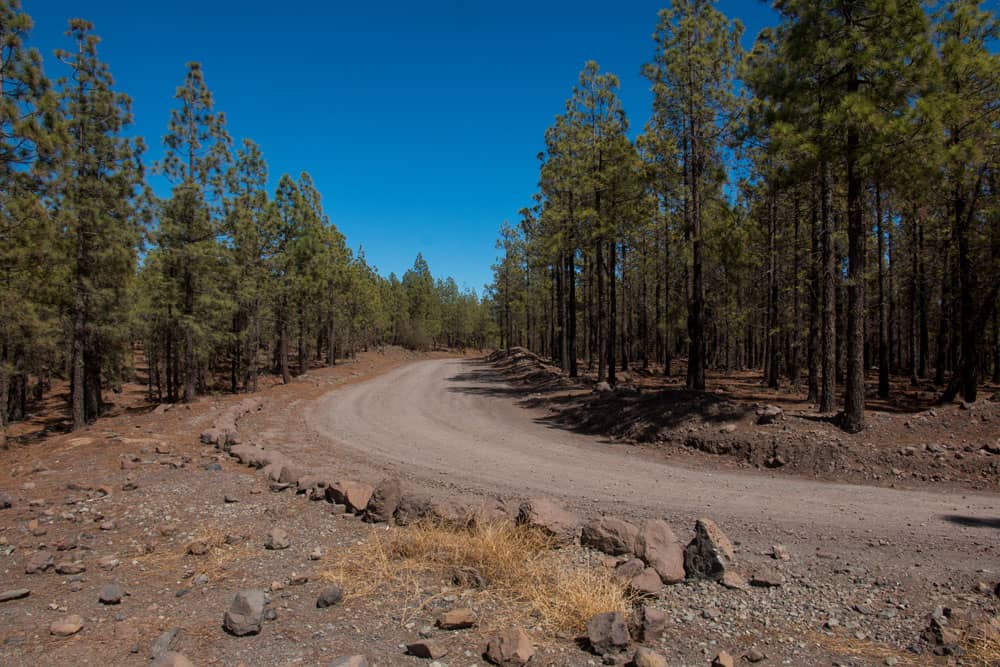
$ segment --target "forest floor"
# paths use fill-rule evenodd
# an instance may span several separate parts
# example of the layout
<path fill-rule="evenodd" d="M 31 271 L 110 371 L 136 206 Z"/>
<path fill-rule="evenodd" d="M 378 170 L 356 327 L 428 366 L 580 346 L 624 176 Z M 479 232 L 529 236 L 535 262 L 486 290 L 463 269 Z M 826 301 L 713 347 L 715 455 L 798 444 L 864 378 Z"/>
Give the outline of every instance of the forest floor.
<path fill-rule="evenodd" d="M 377 482 L 387 475 L 401 478 L 406 491 L 438 497 L 442 514 L 485 502 L 507 512 L 521 499 L 545 492 L 582 517 L 612 514 L 668 520 L 685 542 L 694 517 L 713 516 L 734 541 L 737 559 L 746 573 L 777 572 L 778 586 L 733 589 L 697 580 L 664 588 L 644 603 L 667 614 L 662 636 L 645 642 L 675 665 L 709 665 L 719 650 L 766 665 L 946 665 L 957 659 L 925 633 L 932 614 L 957 633 L 969 664 L 989 664 L 997 648 L 961 632 L 968 623 L 1000 613 L 995 587 L 1000 577 L 1000 501 L 995 492 L 999 456 L 975 446 L 998 444 L 997 404 L 870 413 L 870 430 L 850 437 L 810 413 L 797 397 L 762 390 L 751 375 L 709 380 L 715 390 L 695 401 L 670 382 L 636 373 L 623 390 L 598 394 L 588 378 L 574 384 L 531 355 L 497 357 L 496 362 L 387 348 L 262 391 L 263 408 L 239 419 L 239 439 L 286 456 L 314 476 Z M 245 396 L 217 395 L 174 406 L 148 404 L 143 386 L 125 385 L 108 417 L 77 433 L 63 434 L 65 397 L 54 396 L 27 422 L 11 430 L 0 463 L 0 525 L 0 600 L 8 590 L 28 593 L 0 603 L 0 664 L 148 665 L 158 637 L 198 665 L 325 665 L 344 655 L 365 654 L 372 665 L 434 664 L 406 654 L 406 644 L 425 639 L 444 652 L 437 665 L 481 665 L 488 639 L 514 624 L 526 627 L 537 652 L 531 664 L 567 666 L 625 662 L 583 651 L 574 631 L 549 620 L 547 608 L 454 580 L 452 574 L 418 561 L 415 555 L 396 560 L 387 543 L 410 540 L 448 541 L 444 535 L 363 522 L 339 505 L 312 501 L 198 439 Z M 256 636 L 235 637 L 222 629 L 223 616 L 238 590 L 261 589 L 268 593 L 268 620 Z M 559 571 L 595 571 L 598 583 L 621 560 L 575 544 L 556 551 Z M 433 627 L 438 614 L 455 607 L 471 607 L 479 617 L 474 628 L 455 631 Z M 344 587 L 342 603 L 320 610 L 315 602 L 333 581 Z M 756 409 L 765 404 L 783 407 L 783 420 L 757 426 Z M 594 600 L 562 584 L 551 592 L 583 607 Z M 266 535 L 276 527 L 288 533 L 288 549 L 265 548 Z M 67 638 L 51 632 L 71 614 L 83 626 Z M 804 456 L 792 443 L 835 450 L 838 455 Z M 108 584 L 122 587 L 119 604 L 99 601 Z M 725 448 L 694 445 L 692 440 L 752 443 Z M 789 553 L 788 561 L 771 557 L 779 542 Z M 861 482 L 867 486 L 831 485 L 825 480 Z M 767 468 L 776 455 L 784 465 Z"/>
<path fill-rule="evenodd" d="M 684 367 L 675 362 L 673 377 L 665 378 L 661 369 L 620 373 L 615 391 L 595 392 L 596 372 L 581 368 L 579 379 L 569 380 L 558 368 L 526 351 L 504 359 L 498 367 L 506 381 L 522 389 L 521 405 L 548 410 L 547 420 L 571 430 L 636 445 L 675 464 L 706 465 L 735 469 L 764 468 L 828 480 L 906 488 L 929 486 L 1000 490 L 1000 386 L 987 383 L 980 387 L 981 399 L 974 404 L 936 404 L 942 389 L 926 382 L 913 387 L 908 378 L 892 377 L 890 399 L 878 399 L 876 377 L 869 377 L 866 404 L 867 427 L 862 433 L 850 435 L 838 428 L 832 415 L 820 415 L 802 390 L 767 388 L 759 371 L 708 372 L 706 392 L 689 392 L 684 385 Z M 781 414 L 773 423 L 763 424 L 758 412 L 767 406 L 779 407 Z"/>

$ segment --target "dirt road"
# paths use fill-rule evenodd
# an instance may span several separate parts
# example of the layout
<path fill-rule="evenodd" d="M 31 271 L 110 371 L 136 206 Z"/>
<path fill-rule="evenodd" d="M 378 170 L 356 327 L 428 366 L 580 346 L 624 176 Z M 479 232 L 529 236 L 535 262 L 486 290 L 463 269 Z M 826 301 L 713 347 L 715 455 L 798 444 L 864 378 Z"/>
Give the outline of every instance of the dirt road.
<path fill-rule="evenodd" d="M 331 455 L 369 461 L 379 468 L 398 471 L 405 479 L 471 491 L 517 495 L 546 494 L 592 512 L 640 515 L 655 514 L 684 521 L 699 515 L 710 515 L 744 539 L 797 541 L 836 553 L 861 553 L 894 568 L 948 576 L 962 571 L 971 578 L 982 568 L 1000 569 L 993 543 L 1000 528 L 1000 496 L 902 490 L 818 482 L 763 473 L 738 474 L 681 468 L 653 459 L 636 448 L 585 436 L 546 424 L 543 414 L 517 405 L 524 393 L 500 381 L 487 366 L 470 360 L 434 360 L 407 365 L 372 381 L 327 394 L 308 410 L 307 422 L 332 444 Z"/>

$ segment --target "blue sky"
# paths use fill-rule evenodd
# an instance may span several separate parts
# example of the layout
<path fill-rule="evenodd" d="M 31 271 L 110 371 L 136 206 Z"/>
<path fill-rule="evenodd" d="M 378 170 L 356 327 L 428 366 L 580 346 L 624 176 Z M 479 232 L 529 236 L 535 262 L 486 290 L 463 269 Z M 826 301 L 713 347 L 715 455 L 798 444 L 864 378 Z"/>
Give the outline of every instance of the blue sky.
<path fill-rule="evenodd" d="M 480 290 L 490 279 L 497 231 L 503 219 L 514 221 L 537 188 L 537 154 L 543 147 L 543 132 L 563 106 L 583 64 L 590 58 L 621 78 L 621 96 L 633 128 L 641 128 L 649 114 L 650 96 L 639 67 L 652 56 L 652 34 L 662 2 L 628 1 L 390 2 L 175 0 L 168 2 L 23 0 L 24 9 L 36 20 L 32 42 L 42 53 L 51 78 L 62 73 L 51 52 L 68 44 L 63 34 L 69 17 L 87 18 L 102 38 L 100 53 L 113 72 L 119 89 L 134 98 L 135 133 L 146 137 L 148 163 L 158 158 L 176 87 L 182 82 L 187 61 L 201 61 L 218 109 L 224 111 L 235 142 L 247 136 L 261 145 L 274 186 L 281 174 L 309 171 L 318 185 L 332 220 L 383 274 L 404 272 L 422 251 L 435 277 L 454 276 L 460 285 Z M 775 21 L 771 10 L 759 0 L 721 0 L 719 9 L 745 23 L 747 49 L 760 29 Z"/>

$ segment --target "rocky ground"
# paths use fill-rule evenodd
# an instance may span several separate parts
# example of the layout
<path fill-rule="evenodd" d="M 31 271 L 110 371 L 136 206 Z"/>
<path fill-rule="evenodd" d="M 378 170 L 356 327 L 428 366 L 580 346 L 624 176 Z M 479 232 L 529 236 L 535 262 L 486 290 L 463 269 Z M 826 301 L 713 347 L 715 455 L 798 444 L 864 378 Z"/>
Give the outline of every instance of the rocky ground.
<path fill-rule="evenodd" d="M 323 445 L 314 434 L 292 428 L 305 408 L 339 386 L 360 382 L 419 357 L 392 348 L 331 369 L 315 370 L 286 387 L 274 387 L 253 398 L 217 395 L 188 406 L 146 406 L 124 398 L 117 415 L 71 435 L 26 432 L 7 442 L 0 481 L 0 664 L 148 664 L 281 665 L 363 664 L 358 655 L 372 665 L 482 665 L 488 659 L 507 664 L 572 665 L 611 664 L 917 665 L 954 663 L 989 664 L 989 641 L 996 641 L 1000 567 L 993 549 L 996 532 L 977 532 L 968 545 L 970 557 L 983 554 L 979 571 L 923 577 L 919 568 L 935 558 L 912 543 L 887 544 L 878 534 L 869 535 L 872 558 L 862 549 L 850 558 L 835 544 L 797 530 L 674 519 L 669 526 L 644 517 L 602 518 L 598 507 L 570 507 L 530 498 L 441 495 L 443 486 L 403 478 L 399 490 L 356 461 L 319 466 L 308 457 Z M 470 514 L 482 522 L 484 508 L 497 520 L 514 521 L 547 534 L 564 562 L 624 582 L 632 597 L 627 617 L 599 616 L 578 629 L 553 629 L 541 612 L 523 604 L 501 610 L 487 583 L 430 568 L 403 579 L 395 575 L 401 564 L 351 562 L 374 553 L 365 546 L 387 535 L 404 537 L 415 514 L 465 530 Z M 991 405 L 873 419 L 874 441 L 886 436 L 882 423 L 913 437 L 901 443 L 869 443 L 883 453 L 842 459 L 872 482 L 880 455 L 900 470 L 893 483 L 935 485 L 936 481 L 992 487 L 988 475 L 953 464 L 971 459 L 990 466 L 992 453 L 966 449 L 990 434 Z M 644 391 L 595 394 L 537 374 L 540 367 L 498 358 L 499 370 L 534 386 L 526 400 L 539 399 L 552 386 L 552 397 L 567 396 L 566 411 L 597 401 L 643 400 Z M 676 424 L 678 429 L 744 438 L 757 431 L 794 440 L 800 427 L 788 404 L 781 405 L 785 418 L 760 426 L 753 403 L 738 406 L 737 430 L 723 434 L 712 418 Z M 780 451 L 786 469 L 805 473 L 792 452 Z M 686 466 L 711 455 L 683 446 Z M 825 425 L 803 420 L 827 439 L 835 436 Z"/>

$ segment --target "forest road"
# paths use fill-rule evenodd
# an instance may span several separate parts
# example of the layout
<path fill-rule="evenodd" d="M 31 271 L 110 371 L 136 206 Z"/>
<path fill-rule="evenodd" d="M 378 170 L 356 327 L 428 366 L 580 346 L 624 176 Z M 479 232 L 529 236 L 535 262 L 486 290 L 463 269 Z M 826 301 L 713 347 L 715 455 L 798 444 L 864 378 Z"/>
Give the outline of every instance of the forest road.
<path fill-rule="evenodd" d="M 324 442 L 332 460 L 345 457 L 402 478 L 405 484 L 455 488 L 460 491 L 518 497 L 544 495 L 556 498 L 586 515 L 604 513 L 626 516 L 657 516 L 684 522 L 699 516 L 711 516 L 737 539 L 765 545 L 782 541 L 813 545 L 817 549 L 892 562 L 904 568 L 925 567 L 913 573 L 926 577 L 935 569 L 972 573 L 983 567 L 998 571 L 1000 564 L 993 546 L 1000 536 L 1000 495 L 934 490 L 906 490 L 815 481 L 772 472 L 723 472 L 674 466 L 643 453 L 640 448 L 576 433 L 544 422 L 546 413 L 521 406 L 525 391 L 507 384 L 485 363 L 464 358 L 415 362 L 366 382 L 330 392 L 307 408 L 306 421 Z"/>

